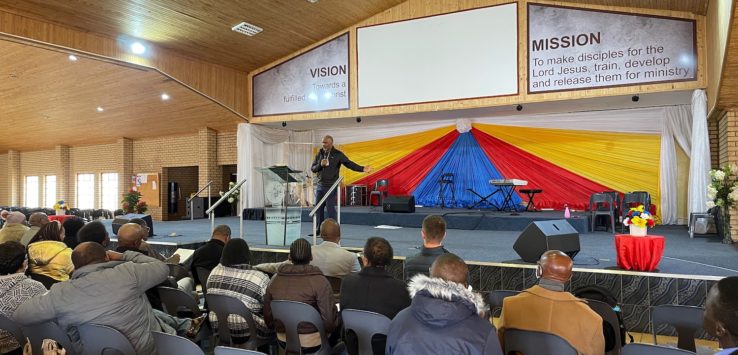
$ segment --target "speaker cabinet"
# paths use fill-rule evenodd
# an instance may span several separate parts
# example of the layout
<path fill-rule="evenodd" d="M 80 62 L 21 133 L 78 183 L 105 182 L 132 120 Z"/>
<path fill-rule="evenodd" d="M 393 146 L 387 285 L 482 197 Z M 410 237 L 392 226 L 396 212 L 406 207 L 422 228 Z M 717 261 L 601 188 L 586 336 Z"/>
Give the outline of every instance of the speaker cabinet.
<path fill-rule="evenodd" d="M 415 199 L 412 195 L 410 196 L 388 196 L 383 199 L 383 212 L 413 213 L 415 212 Z"/>
<path fill-rule="evenodd" d="M 579 234 L 576 229 L 569 224 L 566 220 L 553 220 L 549 221 L 539 221 L 529 224 L 520 234 L 513 247 L 516 252 L 525 262 L 534 263 L 538 261 L 543 253 L 549 250 L 559 250 L 565 253 L 573 259 L 577 255 L 580 250 Z"/>
<path fill-rule="evenodd" d="M 112 223 L 112 229 L 114 234 L 117 235 L 119 228 L 124 224 L 129 223 L 130 220 L 136 218 L 140 218 L 145 221 L 149 228 L 149 237 L 154 236 L 153 221 L 150 215 L 142 214 L 135 214 L 131 213 L 131 214 L 122 215 L 115 218 Z"/>

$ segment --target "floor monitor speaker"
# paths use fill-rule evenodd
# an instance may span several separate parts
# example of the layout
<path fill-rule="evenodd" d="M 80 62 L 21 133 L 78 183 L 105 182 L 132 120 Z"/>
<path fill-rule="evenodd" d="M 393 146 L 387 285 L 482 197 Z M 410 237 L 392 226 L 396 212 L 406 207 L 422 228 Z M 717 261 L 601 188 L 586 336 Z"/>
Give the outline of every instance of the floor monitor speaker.
<path fill-rule="evenodd" d="M 142 214 L 135 214 L 131 213 L 131 214 L 122 215 L 115 218 L 112 223 L 112 229 L 114 234 L 117 235 L 120 227 L 124 224 L 129 223 L 131 219 L 138 218 L 143 219 L 149 227 L 149 237 L 154 236 L 153 221 L 150 215 Z"/>
<path fill-rule="evenodd" d="M 549 221 L 539 221 L 529 224 L 520 234 L 513 247 L 517 254 L 526 262 L 534 263 L 538 261 L 543 253 L 549 250 L 559 250 L 567 254 L 573 259 L 580 251 L 579 234 L 576 229 L 569 224 L 566 220 L 551 220 Z"/>
<path fill-rule="evenodd" d="M 383 199 L 383 212 L 415 213 L 415 199 L 412 195 L 410 196 L 388 196 Z"/>

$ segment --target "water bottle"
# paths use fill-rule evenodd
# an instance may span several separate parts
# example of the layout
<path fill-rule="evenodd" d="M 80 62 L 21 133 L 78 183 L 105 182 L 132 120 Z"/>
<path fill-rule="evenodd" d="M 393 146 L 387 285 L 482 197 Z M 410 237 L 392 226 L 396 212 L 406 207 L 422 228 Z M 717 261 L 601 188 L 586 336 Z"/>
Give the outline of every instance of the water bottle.
<path fill-rule="evenodd" d="M 565 204 L 564 207 L 565 207 L 564 214 L 564 218 L 569 219 L 571 217 L 571 213 L 569 208 L 567 204 Z"/>

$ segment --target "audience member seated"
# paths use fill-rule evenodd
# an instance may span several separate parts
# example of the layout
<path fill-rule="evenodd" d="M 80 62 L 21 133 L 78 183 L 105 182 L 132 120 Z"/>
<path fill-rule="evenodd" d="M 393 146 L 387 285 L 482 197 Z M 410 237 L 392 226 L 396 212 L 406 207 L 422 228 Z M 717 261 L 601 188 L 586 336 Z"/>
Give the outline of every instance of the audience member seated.
<path fill-rule="evenodd" d="M 34 237 L 30 241 L 28 247 L 29 271 L 32 274 L 43 275 L 51 278 L 57 281 L 67 281 L 74 270 L 74 268 L 71 257 L 72 253 L 72 249 L 68 248 L 62 241 L 64 237 L 64 228 L 57 220 L 44 225 Z"/>
<path fill-rule="evenodd" d="M 36 296 L 21 305 L 14 313 L 15 322 L 25 326 L 54 320 L 69 334 L 77 353 L 84 352 L 76 328 L 81 325 L 91 323 L 109 326 L 123 333 L 132 344 L 137 354 L 155 354 L 156 352 L 151 331 L 156 331 L 174 334 L 196 335 L 203 321 L 203 317 L 193 320 L 176 318 L 161 312 L 155 312 L 144 296 L 144 292 L 165 280 L 169 272 L 168 267 L 159 261 L 136 252 L 119 253 L 105 250 L 102 245 L 94 242 L 83 242 L 75 248 L 72 257 L 76 270 L 71 280 L 57 284 L 45 294 Z"/>
<path fill-rule="evenodd" d="M 46 288 L 39 282 L 29 279 L 25 274 L 28 264 L 26 256 L 26 249 L 21 243 L 11 241 L 0 244 L 0 313 L 8 318 L 12 319 L 14 311 L 24 302 L 32 297 L 47 292 Z M 5 354 L 15 354 L 19 355 L 23 354 L 20 345 L 10 333 L 4 331 L 0 331 L 0 353 Z"/>
<path fill-rule="evenodd" d="M 360 271 L 360 266 L 358 260 L 357 255 L 340 247 L 340 242 L 341 234 L 340 227 L 334 219 L 329 218 L 322 222 L 320 228 L 320 233 L 323 240 L 321 244 L 312 247 L 312 253 L 313 259 L 311 264 L 319 268 L 325 276 L 337 277 L 341 278 L 350 273 Z"/>
<path fill-rule="evenodd" d="M 393 261 L 393 250 L 390 244 L 386 239 L 379 237 L 373 237 L 368 239 L 364 246 L 362 258 L 364 267 L 359 272 L 347 275 L 343 278 L 341 289 L 340 310 L 355 309 L 369 311 L 381 314 L 392 320 L 398 312 L 410 305 L 410 297 L 406 285 L 403 281 L 395 279 L 387 272 L 386 267 Z M 373 354 L 384 354 L 386 339 L 384 335 L 378 335 L 372 338 Z M 350 354 L 358 354 L 358 341 L 354 332 L 346 332 L 346 344 Z"/>
<path fill-rule="evenodd" d="M 6 219 L 10 212 L 11 211 L 6 210 L 2 210 L 1 212 L 0 210 L 0 228 L 3 227 L 6 222 Z"/>
<path fill-rule="evenodd" d="M 704 321 L 704 329 L 712 336 L 717 338 L 720 346 L 723 350 L 715 355 L 723 355 L 738 354 L 738 276 L 730 276 L 722 279 L 709 290 L 705 306 Z"/>
<path fill-rule="evenodd" d="M 20 242 L 24 245 L 27 246 L 32 238 L 37 234 L 41 227 L 50 222 L 49 221 L 48 216 L 42 212 L 35 212 L 30 215 L 28 220 L 29 228 L 23 235 Z"/>
<path fill-rule="evenodd" d="M 430 269 L 430 277 L 420 274 L 413 277 L 410 281 L 408 287 L 412 298 L 411 305 L 398 313 L 391 323 L 387 338 L 386 354 L 478 354 L 503 355 L 495 330 L 487 318 L 488 309 L 481 295 L 472 291 L 468 284 L 468 267 L 462 259 L 452 253 L 446 253 L 436 258 Z"/>
<path fill-rule="evenodd" d="M 499 324 L 499 339 L 504 342 L 504 330 L 510 329 L 528 330 L 554 334 L 564 339 L 576 349 L 580 354 L 591 355 L 605 354 L 605 344 L 602 325 L 602 318 L 588 306 L 584 300 L 577 298 L 570 293 L 565 291 L 565 283 L 571 279 L 573 262 L 565 253 L 557 250 L 552 250 L 544 253 L 538 262 L 537 273 L 539 284 L 528 289 L 515 296 L 504 298 Z"/>
<path fill-rule="evenodd" d="M 166 263 L 173 264 L 178 264 L 180 261 L 180 257 L 177 253 L 171 257 L 167 259 L 161 254 L 154 250 L 147 242 L 150 232 L 150 228 L 146 222 L 146 221 L 140 218 L 133 218 L 128 222 L 139 224 L 142 228 L 142 240 L 138 248 L 140 250 L 146 255 L 157 259 Z"/>
<path fill-rule="evenodd" d="M 405 279 L 409 280 L 417 274 L 428 275 L 430 267 L 437 257 L 448 252 L 443 246 L 443 241 L 446 235 L 446 223 L 442 216 L 436 215 L 429 215 L 422 222 L 421 236 L 423 241 L 423 245 L 419 253 L 406 259 L 404 266 L 404 271 Z"/>
<path fill-rule="evenodd" d="M 82 218 L 75 216 L 65 219 L 64 223 L 62 224 L 65 232 L 65 236 L 63 241 L 69 248 L 74 249 L 79 243 L 77 237 L 78 231 L 86 224 Z"/>
<path fill-rule="evenodd" d="M 0 231 L 0 243 L 11 241 L 20 242 L 20 241 L 25 233 L 29 228 L 25 224 L 26 219 L 24 214 L 18 211 L 15 211 L 8 213 L 8 214 L 5 220 L 5 223 Z"/>
<path fill-rule="evenodd" d="M 267 326 L 275 328 L 270 304 L 272 300 L 287 300 L 305 303 L 314 307 L 319 313 L 324 322 L 323 326 L 326 333 L 332 333 L 331 341 L 338 339 L 339 320 L 337 316 L 336 304 L 331 286 L 319 268 L 310 264 L 312 257 L 311 246 L 307 240 L 301 238 L 294 241 L 290 246 L 289 263 L 281 265 L 267 288 L 264 298 L 264 316 Z M 300 343 L 305 354 L 317 351 L 321 346 L 321 339 L 317 329 L 312 324 L 300 324 L 298 331 L 300 335 Z M 278 341 L 286 343 L 285 331 L 283 325 L 278 323 L 276 327 Z"/>
<path fill-rule="evenodd" d="M 79 244 L 86 242 L 93 242 L 101 245 L 106 248 L 110 241 L 109 235 L 107 230 L 105 226 L 99 221 L 93 221 L 88 223 L 87 223 L 78 231 L 77 235 L 77 239 Z"/>
<path fill-rule="evenodd" d="M 259 336 L 268 336 L 274 333 L 266 325 L 263 316 L 263 298 L 270 281 L 269 277 L 263 272 L 253 269 L 250 264 L 250 251 L 247 242 L 239 237 L 229 241 L 224 247 L 220 262 L 211 272 L 207 281 L 208 294 L 223 295 L 239 299 L 251 311 Z M 245 319 L 237 315 L 229 315 L 228 322 L 232 340 L 237 346 L 249 340 L 249 326 Z M 214 312 L 210 312 L 210 321 L 213 329 L 217 329 L 217 317 Z"/>
<path fill-rule="evenodd" d="M 196 270 L 197 267 L 202 267 L 210 271 L 219 264 L 225 244 L 231 239 L 231 230 L 229 226 L 225 225 L 219 225 L 214 228 L 210 241 L 196 250 L 195 251 L 192 257 L 191 272 L 195 279 L 196 284 L 206 284 L 207 280 L 199 280 Z"/>

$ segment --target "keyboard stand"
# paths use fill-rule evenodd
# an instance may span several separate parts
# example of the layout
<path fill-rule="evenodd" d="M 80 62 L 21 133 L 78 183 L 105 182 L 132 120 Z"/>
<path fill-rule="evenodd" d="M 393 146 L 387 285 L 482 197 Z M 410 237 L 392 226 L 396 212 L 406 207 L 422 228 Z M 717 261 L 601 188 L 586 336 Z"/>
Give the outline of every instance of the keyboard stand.
<path fill-rule="evenodd" d="M 504 198 L 500 208 L 497 210 L 502 211 L 506 211 L 517 212 L 517 209 L 514 204 L 512 200 L 512 196 L 516 189 L 516 185 L 498 185 L 498 191 L 501 191 Z"/>
<path fill-rule="evenodd" d="M 487 200 L 496 194 L 496 193 L 501 191 L 501 189 L 499 188 L 486 196 L 481 195 L 471 188 L 467 188 L 468 192 L 469 191 L 480 198 L 481 199 L 472 205 L 472 206 L 468 207 L 468 209 L 473 209 L 478 206 L 482 204 L 483 202 L 487 202 L 489 204 L 494 206 L 494 205 L 491 201 Z M 499 207 L 495 206 L 498 210 L 499 210 Z"/>

